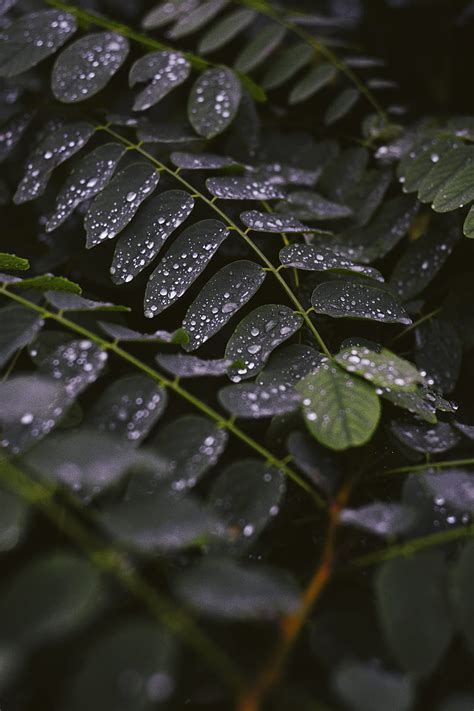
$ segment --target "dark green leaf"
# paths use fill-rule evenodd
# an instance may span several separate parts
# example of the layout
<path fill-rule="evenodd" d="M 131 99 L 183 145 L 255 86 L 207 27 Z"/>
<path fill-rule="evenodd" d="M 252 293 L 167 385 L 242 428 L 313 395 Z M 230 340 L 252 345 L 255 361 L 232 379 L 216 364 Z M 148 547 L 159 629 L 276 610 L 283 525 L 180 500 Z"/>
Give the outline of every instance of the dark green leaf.
<path fill-rule="evenodd" d="M 173 164 L 180 168 L 188 170 L 213 170 L 237 165 L 232 158 L 208 153 L 196 153 L 173 152 L 170 157 Z"/>
<path fill-rule="evenodd" d="M 272 232 L 279 233 L 288 232 L 293 233 L 312 232 L 314 230 L 293 217 L 279 214 L 264 213 L 254 210 L 240 213 L 240 218 L 244 225 L 254 231 L 263 232 Z"/>
<path fill-rule="evenodd" d="M 265 279 L 265 272 L 258 264 L 245 260 L 240 260 L 232 263 L 220 269 L 204 286 L 199 294 L 188 309 L 182 326 L 189 335 L 189 340 L 185 347 L 189 351 L 195 350 L 221 329 L 243 305 L 248 302 L 260 287 Z"/>
<path fill-rule="evenodd" d="M 448 505 L 464 513 L 474 513 L 474 475 L 466 471 L 458 469 L 451 469 L 432 473 L 428 472 L 423 475 L 423 482 L 436 499 L 442 499 Z"/>
<path fill-rule="evenodd" d="M 323 363 L 316 372 L 305 377 L 297 384 L 296 389 L 303 397 L 303 410 L 307 427 L 313 436 L 322 444 L 337 451 L 365 444 L 372 436 L 378 424 L 381 410 L 378 397 L 373 388 L 362 380 L 354 377 L 336 366 Z"/>
<path fill-rule="evenodd" d="M 145 294 L 144 307 L 145 316 L 149 318 L 155 317 L 179 299 L 197 278 L 206 267 L 223 241 L 230 234 L 223 222 L 207 218 L 187 228 L 179 235 L 150 276 Z"/>
<path fill-rule="evenodd" d="M 392 653 L 401 668 L 408 672 L 424 677 L 432 673 L 447 649 L 453 634 L 453 626 L 448 595 L 448 582 L 447 571 L 443 553 L 439 551 L 428 551 L 409 558 L 399 558 L 384 563 L 377 575 L 376 586 L 376 594 L 380 620 L 385 637 Z"/>
<path fill-rule="evenodd" d="M 398 535 L 410 529 L 416 517 L 415 511 L 407 506 L 394 503 L 376 502 L 357 509 L 353 509 L 345 508 L 341 513 L 340 520 L 342 524 L 353 526 L 380 536 L 388 537 Z"/>
<path fill-rule="evenodd" d="M 320 194 L 307 191 L 297 191 L 288 195 L 287 200 L 288 204 L 307 211 L 308 215 L 306 219 L 321 220 L 333 220 L 350 217 L 352 214 L 352 208 L 332 201 L 325 198 Z"/>
<path fill-rule="evenodd" d="M 144 111 L 157 103 L 176 87 L 182 84 L 189 76 L 192 66 L 180 52 L 166 50 L 158 52 L 146 54 L 135 62 L 130 70 L 129 79 L 130 86 L 134 86 L 140 82 L 149 82 L 147 86 L 136 96 L 133 107 L 134 111 Z"/>
<path fill-rule="evenodd" d="M 391 426 L 391 430 L 398 440 L 410 449 L 424 454 L 429 453 L 435 454 L 448 451 L 456 446 L 460 442 L 460 437 L 449 423 L 441 422 L 436 424 L 431 427 L 424 423 L 398 422 L 393 422 Z"/>
<path fill-rule="evenodd" d="M 47 291 L 45 296 L 49 304 L 59 311 L 71 312 L 94 311 L 126 312 L 132 310 L 128 307 L 114 304 L 107 302 L 103 302 L 91 300 L 70 292 L 62 291 Z"/>
<path fill-rule="evenodd" d="M 346 371 L 356 373 L 375 385 L 393 390 L 414 390 L 417 383 L 424 383 L 424 378 L 412 364 L 385 349 L 375 352 L 363 347 L 356 347 L 339 352 L 335 359 Z"/>
<path fill-rule="evenodd" d="M 271 357 L 263 371 L 261 371 L 257 377 L 256 382 L 261 385 L 272 386 L 277 386 L 283 384 L 289 387 L 293 386 L 302 378 L 312 372 L 316 371 L 325 358 L 324 356 L 313 348 L 302 344 L 293 343 L 278 349 Z"/>
<path fill-rule="evenodd" d="M 290 105 L 302 102 L 309 98 L 322 88 L 333 81 L 337 75 L 338 71 L 334 65 L 328 63 L 324 63 L 312 68 L 295 86 L 290 93 L 289 100 Z"/>
<path fill-rule="evenodd" d="M 220 390 L 218 396 L 221 403 L 230 413 L 238 417 L 251 418 L 263 418 L 294 411 L 299 407 L 301 399 L 299 395 L 284 384 L 272 385 L 239 384 L 226 387 Z"/>
<path fill-rule="evenodd" d="M 180 190 L 168 190 L 149 200 L 142 208 L 135 218 L 122 232 L 117 242 L 111 269 L 112 280 L 117 284 L 128 283 L 152 262 L 169 236 L 185 221 L 192 211 L 194 206 L 194 200 L 187 192 Z"/>
<path fill-rule="evenodd" d="M 415 360 L 419 368 L 424 370 L 434 383 L 436 387 L 444 393 L 450 393 L 455 387 L 459 377 L 462 359 L 462 341 L 457 331 L 449 321 L 433 318 L 419 325 L 415 332 L 416 339 Z"/>
<path fill-rule="evenodd" d="M 219 376 L 226 374 L 233 361 L 229 359 L 202 359 L 196 356 L 178 353 L 179 354 L 158 354 L 155 359 L 161 367 L 168 372 L 179 377 L 184 378 L 190 377 Z"/>
<path fill-rule="evenodd" d="M 352 108 L 359 99 L 359 92 L 353 88 L 347 88 L 341 92 L 331 104 L 327 110 L 324 117 L 324 121 L 326 125 L 331 125 L 345 116 Z"/>
<path fill-rule="evenodd" d="M 129 52 L 129 44 L 127 39 L 120 34 L 112 32 L 98 32 L 89 34 L 72 43 L 57 58 L 53 69 L 51 81 L 52 90 L 56 98 L 65 103 L 75 103 L 87 99 L 102 90 L 124 62 Z"/>
<path fill-rule="evenodd" d="M 391 293 L 369 284 L 339 280 L 319 284 L 313 292 L 311 299 L 313 306 L 317 312 L 336 318 L 358 318 L 388 323 L 394 323 L 411 324 L 411 320 L 403 307 Z"/>
<path fill-rule="evenodd" d="M 301 69 L 309 63 L 314 55 L 314 51 L 312 47 L 305 43 L 297 43 L 285 49 L 281 50 L 273 60 L 271 65 L 264 74 L 262 81 L 262 86 L 266 89 L 274 89 L 279 87 L 295 75 Z"/>
<path fill-rule="evenodd" d="M 250 9 L 242 8 L 234 11 L 219 21 L 208 30 L 203 36 L 198 45 L 198 51 L 203 55 L 211 53 L 223 47 L 247 27 L 256 17 L 256 12 Z"/>
<path fill-rule="evenodd" d="M 380 281 L 384 280 L 383 276 L 374 268 L 356 264 L 338 253 L 329 247 L 293 243 L 287 246 L 283 247 L 279 254 L 280 261 L 284 266 L 313 271 L 344 271 L 353 272 Z"/>
<path fill-rule="evenodd" d="M 211 194 L 218 198 L 228 200 L 270 200 L 279 198 L 283 198 L 285 194 L 282 188 L 269 182 L 264 182 L 254 179 L 250 176 L 242 177 L 237 177 L 228 176 L 224 177 L 210 178 L 206 181 L 206 186 Z"/>
<path fill-rule="evenodd" d="M 264 28 L 246 45 L 237 58 L 234 65 L 236 70 L 244 73 L 248 73 L 252 71 L 262 64 L 275 50 L 281 43 L 286 32 L 286 28 L 276 23 L 271 23 Z"/>
<path fill-rule="evenodd" d="M 146 29 L 155 29 L 167 24 L 177 19 L 181 16 L 187 15 L 195 9 L 199 3 L 199 0 L 164 0 L 164 2 L 160 2 L 148 12 L 142 20 L 142 26 Z"/>
<path fill-rule="evenodd" d="M 375 665 L 365 665 L 355 662 L 345 662 L 337 670 L 333 679 L 334 688 L 348 709 L 352 711 L 378 711 L 382 708 L 386 711 L 410 711 L 413 707 L 415 696 L 415 690 L 413 682 L 410 678 L 391 672 L 386 671 Z"/>
<path fill-rule="evenodd" d="M 188 340 L 185 330 L 179 329 L 173 333 L 165 331 L 158 331 L 151 333 L 141 333 L 128 328 L 119 324 L 100 322 L 100 326 L 105 333 L 119 342 L 148 342 L 152 343 L 156 342 L 161 343 L 187 344 Z"/>
<path fill-rule="evenodd" d="M 188 115 L 190 123 L 198 134 L 206 138 L 211 138 L 221 133 L 231 124 L 235 117 L 241 100 L 242 92 L 240 81 L 231 70 L 224 68 L 212 68 L 200 75 L 193 86 L 188 101 Z"/>
<path fill-rule="evenodd" d="M 12 305 L 0 308 L 0 368 L 3 368 L 10 358 L 30 342 L 44 325 L 44 322 L 37 313 L 16 305 Z"/>
<path fill-rule="evenodd" d="M 40 359 L 39 372 L 43 375 L 61 383 L 64 387 L 66 392 L 71 399 L 76 397 L 100 376 L 105 366 L 107 359 L 107 353 L 98 346 L 87 339 L 63 342 Z"/>
<path fill-rule="evenodd" d="M 91 248 L 109 239 L 113 239 L 131 220 L 137 211 L 140 205 L 155 189 L 159 180 L 159 174 L 150 163 L 142 162 L 133 164 L 122 170 L 112 179 L 95 199 L 87 212 L 84 223 L 87 234 L 86 247 Z"/>
<path fill-rule="evenodd" d="M 206 0 L 199 4 L 195 9 L 192 5 L 189 9 L 185 9 L 183 4 L 183 11 L 180 10 L 177 22 L 167 34 L 171 39 L 179 39 L 195 32 L 206 25 L 227 5 L 229 0 Z"/>
<path fill-rule="evenodd" d="M 232 361 L 242 361 L 242 365 L 231 368 L 229 372 L 231 379 L 235 382 L 253 377 L 263 368 L 271 353 L 275 348 L 293 335 L 302 326 L 302 318 L 286 306 L 268 304 L 255 309 L 240 322 L 228 342 L 225 353 L 226 358 Z"/>

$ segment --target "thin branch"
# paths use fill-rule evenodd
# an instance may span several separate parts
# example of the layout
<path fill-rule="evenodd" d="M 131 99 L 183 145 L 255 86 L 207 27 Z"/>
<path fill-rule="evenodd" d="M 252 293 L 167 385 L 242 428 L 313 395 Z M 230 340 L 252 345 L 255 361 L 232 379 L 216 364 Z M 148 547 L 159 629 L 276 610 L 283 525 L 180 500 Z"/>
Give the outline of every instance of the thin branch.
<path fill-rule="evenodd" d="M 436 462 L 426 462 L 422 464 L 399 467 L 380 472 L 379 477 L 388 476 L 394 474 L 400 474 L 422 472 L 431 469 L 438 469 L 462 466 L 474 466 L 474 458 L 465 458 L 467 459 L 448 460 Z"/>

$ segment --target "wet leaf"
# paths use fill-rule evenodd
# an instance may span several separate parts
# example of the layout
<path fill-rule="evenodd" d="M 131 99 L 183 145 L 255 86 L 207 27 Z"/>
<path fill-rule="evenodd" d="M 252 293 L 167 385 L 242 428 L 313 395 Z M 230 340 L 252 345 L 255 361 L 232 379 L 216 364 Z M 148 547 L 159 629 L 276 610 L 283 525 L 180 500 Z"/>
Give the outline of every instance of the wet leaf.
<path fill-rule="evenodd" d="M 252 71 L 262 64 L 275 50 L 281 43 L 286 33 L 286 28 L 276 23 L 271 23 L 265 27 L 246 45 L 238 56 L 234 64 L 236 70 L 244 73 L 248 73 Z"/>
<path fill-rule="evenodd" d="M 153 318 L 171 305 L 181 297 L 207 266 L 217 250 L 229 233 L 225 225 L 218 220 L 208 219 L 196 223 L 184 230 L 175 240 L 149 278 L 145 295 L 144 307 L 145 317 Z"/>
<path fill-rule="evenodd" d="M 432 165 L 431 169 L 425 174 L 418 187 L 418 197 L 421 202 L 432 203 L 439 193 L 441 193 L 445 187 L 456 173 L 463 168 L 472 156 L 472 148 L 457 144 L 452 150 L 447 151 L 445 155 Z"/>
<path fill-rule="evenodd" d="M 224 68 L 212 68 L 200 75 L 192 87 L 188 102 L 188 115 L 190 123 L 198 134 L 206 138 L 211 138 L 221 133 L 231 124 L 235 117 L 241 100 L 242 92 L 240 81 L 231 70 Z"/>
<path fill-rule="evenodd" d="M 333 685 L 337 693 L 351 711 L 378 711 L 382 708 L 386 711 L 411 711 L 415 697 L 415 689 L 413 681 L 409 677 L 386 671 L 378 666 L 347 661 L 338 667 L 333 678 Z"/>
<path fill-rule="evenodd" d="M 317 313 L 325 314 L 334 318 L 357 318 L 388 323 L 394 323 L 411 324 L 411 320 L 403 307 L 391 293 L 369 284 L 341 280 L 321 283 L 317 286 L 311 297 L 312 304 Z"/>
<path fill-rule="evenodd" d="M 301 69 L 309 63 L 314 55 L 314 49 L 306 43 L 300 42 L 285 49 L 282 49 L 273 60 L 271 64 L 265 73 L 262 80 L 262 86 L 266 89 L 274 89 L 279 87 L 290 79 Z"/>
<path fill-rule="evenodd" d="M 234 11 L 217 22 L 204 34 L 199 43 L 198 48 L 199 53 L 205 55 L 213 52 L 223 47 L 247 27 L 256 17 L 256 12 L 250 9 L 242 8 Z"/>
<path fill-rule="evenodd" d="M 152 621 L 132 618 L 117 622 L 89 646 L 79 668 L 75 673 L 67 693 L 67 711 L 81 711 L 86 707 L 91 711 L 115 711 L 126 709 L 130 711 L 150 711 L 158 704 L 165 702 L 173 693 L 175 687 L 174 672 L 174 665 L 176 653 L 176 644 L 169 633 Z"/>
<path fill-rule="evenodd" d="M 2 51 L 0 63 L 0 77 L 11 77 L 22 73 L 35 66 L 44 59 L 53 54 L 75 33 L 77 26 L 75 18 L 69 13 L 53 9 L 30 13 L 19 18 L 6 28 L 2 28 Z"/>
<path fill-rule="evenodd" d="M 184 37 L 197 31 L 206 25 L 228 4 L 228 0 L 206 0 L 199 4 L 196 8 L 192 7 L 182 13 L 180 12 L 180 16 L 175 24 L 167 34 L 168 38 L 175 39 Z"/>
<path fill-rule="evenodd" d="M 91 620 L 98 608 L 102 591 L 99 575 L 89 562 L 74 555 L 60 551 L 47 555 L 40 555 L 34 561 L 17 572 L 3 588 L 0 604 L 0 615 L 2 630 L 2 638 L 29 650 L 52 640 L 60 639 L 81 627 Z"/>
<path fill-rule="evenodd" d="M 232 620 L 272 620 L 281 614 L 293 612 L 299 604 L 299 591 L 293 580 L 277 570 L 260 565 L 256 568 L 239 564 L 225 559 L 205 559 L 183 573 L 175 581 L 174 587 L 178 595 L 184 602 L 197 611 L 208 616 Z"/>
<path fill-rule="evenodd" d="M 278 514 L 281 502 L 286 490 L 286 481 L 282 472 L 267 466 L 257 459 L 245 459 L 233 463 L 217 476 L 209 493 L 209 504 L 226 526 L 228 541 L 218 542 L 217 546 L 241 551 L 251 545 L 274 517 Z"/>
<path fill-rule="evenodd" d="M 18 454 L 48 434 L 63 416 L 70 402 L 70 398 L 62 384 L 47 377 L 32 375 L 21 375 L 12 377 L 0 383 L 0 447 L 14 454 Z"/>
<path fill-rule="evenodd" d="M 342 524 L 356 527 L 375 534 L 376 535 L 388 537 L 398 535 L 410 529 L 416 517 L 416 511 L 404 505 L 395 503 L 376 502 L 356 509 L 346 508 L 341 513 L 340 520 Z"/>
<path fill-rule="evenodd" d="M 49 133 L 39 144 L 27 162 L 25 174 L 18 186 L 13 200 L 17 205 L 38 198 L 45 190 L 48 182 L 54 169 L 73 155 L 83 147 L 92 136 L 94 128 L 90 123 L 82 122 L 66 124 Z"/>
<path fill-rule="evenodd" d="M 350 217 L 352 214 L 352 209 L 346 205 L 341 204 L 330 200 L 317 193 L 306 191 L 296 191 L 288 195 L 287 202 L 290 206 L 294 206 L 303 209 L 307 214 L 306 219 L 323 220 L 335 220 Z"/>
<path fill-rule="evenodd" d="M 258 375 L 256 381 L 259 385 L 272 386 L 277 386 L 283 384 L 289 387 L 294 386 L 302 378 L 312 372 L 316 371 L 325 359 L 324 356 L 313 348 L 299 343 L 293 343 L 282 347 L 272 354 L 266 367 Z"/>
<path fill-rule="evenodd" d="M 429 453 L 435 454 L 448 451 L 456 446 L 460 442 L 460 437 L 449 423 L 441 422 L 431 426 L 424 423 L 419 424 L 401 421 L 403 422 L 393 422 L 391 426 L 391 430 L 397 439 L 410 449 L 424 454 Z"/>
<path fill-rule="evenodd" d="M 463 227 L 463 233 L 466 237 L 470 238 L 474 238 L 474 205 L 470 210 L 465 220 Z"/>
<path fill-rule="evenodd" d="M 113 175 L 121 158 L 125 152 L 125 148 L 117 143 L 109 143 L 99 147 L 84 157 L 72 171 L 57 196 L 55 209 L 46 224 L 46 231 L 51 232 L 64 222 L 72 213 L 78 205 L 94 197 L 103 190 Z"/>
<path fill-rule="evenodd" d="M 474 513 L 474 475 L 466 471 L 458 469 L 451 469 L 437 472 L 423 474 L 423 482 L 436 499 L 443 499 L 443 506 L 445 503 L 460 511 L 470 513 Z"/>
<path fill-rule="evenodd" d="M 254 180 L 251 176 L 239 177 L 226 176 L 224 177 L 210 178 L 206 181 L 206 185 L 210 193 L 218 198 L 228 200 L 270 200 L 284 197 L 285 193 L 281 186 L 275 185 L 269 182 L 263 182 L 258 180 Z"/>
<path fill-rule="evenodd" d="M 178 353 L 179 354 L 158 354 L 155 359 L 162 368 L 173 375 L 186 378 L 187 377 L 221 376 L 226 374 L 233 362 L 231 359 L 202 359 L 196 356 Z"/>
<path fill-rule="evenodd" d="M 156 552 L 170 553 L 193 546 L 216 535 L 220 525 L 212 514 L 190 495 L 183 497 L 163 486 L 151 493 L 141 494 L 136 493 L 125 500 L 107 505 L 100 514 L 101 524 L 111 537 L 129 550 L 148 554 Z"/>
<path fill-rule="evenodd" d="M 425 370 L 429 378 L 433 380 L 436 387 L 444 393 L 450 393 L 455 387 L 458 380 L 462 361 L 462 340 L 451 322 L 437 318 L 433 318 L 419 325 L 415 332 L 416 343 L 415 354 L 415 360 L 419 368 Z"/>
<path fill-rule="evenodd" d="M 113 239 L 118 233 L 126 227 L 137 211 L 140 205 L 155 189 L 159 180 L 159 174 L 150 163 L 140 162 L 131 165 L 120 171 L 105 187 L 92 203 L 86 215 L 84 223 L 87 234 L 86 248 L 91 248 L 109 239 Z"/>
<path fill-rule="evenodd" d="M 4 270 L 27 270 L 31 267 L 28 260 L 9 253 L 0 252 L 0 269 Z"/>
<path fill-rule="evenodd" d="M 187 59 L 179 52 L 168 50 L 150 53 L 138 59 L 132 66 L 129 76 L 129 84 L 133 87 L 138 83 L 149 82 L 145 88 L 135 97 L 133 108 L 136 111 L 144 111 L 157 103 L 176 87 L 182 84 L 190 76 L 191 66 Z"/>
<path fill-rule="evenodd" d="M 180 168 L 188 170 L 212 170 L 237 165 L 232 158 L 217 155 L 209 153 L 197 153 L 173 152 L 170 157 L 174 165 Z"/>
<path fill-rule="evenodd" d="M 318 91 L 334 80 L 338 73 L 337 69 L 333 64 L 323 63 L 310 69 L 308 73 L 295 85 L 290 94 L 289 99 L 289 104 L 296 104 L 304 101 L 311 97 Z"/>
<path fill-rule="evenodd" d="M 112 32 L 96 32 L 84 36 L 67 47 L 57 58 L 53 68 L 51 82 L 52 90 L 56 98 L 64 103 L 75 103 L 87 99 L 102 90 L 119 69 L 127 57 L 129 50 L 128 40 L 120 34 Z"/>
<path fill-rule="evenodd" d="M 424 378 L 416 368 L 409 362 L 384 349 L 379 352 L 375 352 L 363 347 L 342 350 L 334 359 L 348 372 L 356 373 L 375 385 L 394 390 L 414 390 L 417 383 L 424 383 Z"/>
<path fill-rule="evenodd" d="M 144 205 L 135 218 L 122 232 L 117 242 L 111 269 L 112 280 L 117 284 L 128 283 L 152 262 L 169 236 L 185 221 L 192 211 L 194 206 L 194 200 L 187 192 L 180 190 L 168 190 L 151 199 Z"/>
<path fill-rule="evenodd" d="M 226 387 L 220 390 L 218 395 L 220 403 L 232 414 L 238 417 L 251 418 L 263 418 L 295 411 L 299 407 L 301 399 L 299 395 L 284 384 L 272 385 L 239 384 Z"/>
<path fill-rule="evenodd" d="M 353 107 L 360 97 L 359 92 L 353 88 L 347 88 L 341 92 L 331 104 L 325 113 L 324 120 L 325 124 L 329 126 L 343 118 Z"/>
<path fill-rule="evenodd" d="M 195 9 L 199 3 L 199 0 L 164 0 L 164 2 L 160 2 L 147 13 L 142 20 L 142 26 L 146 29 L 155 29 L 167 24 L 177 19 L 181 16 L 187 15 Z"/>
<path fill-rule="evenodd" d="M 108 432 L 124 440 L 137 445 L 146 437 L 163 413 L 167 404 L 167 394 L 165 389 L 145 375 L 137 374 L 120 377 L 114 381 L 95 402 L 86 419 L 87 426 L 99 432 Z"/>
<path fill-rule="evenodd" d="M 33 113 L 28 113 L 22 112 L 16 115 L 7 122 L 2 124 L 0 135 L 0 163 L 2 162 L 10 155 L 22 138 L 26 130 L 29 126 L 33 117 Z"/>
<path fill-rule="evenodd" d="M 62 291 L 46 291 L 45 296 L 49 304 L 59 311 L 70 312 L 95 311 L 126 312 L 132 310 L 128 307 L 114 304 L 107 302 L 101 302 L 85 298 L 74 293 Z"/>
<path fill-rule="evenodd" d="M 230 361 L 242 361 L 241 366 L 232 367 L 229 371 L 229 377 L 235 382 L 253 377 L 263 368 L 271 353 L 275 348 L 293 335 L 302 326 L 302 318 L 286 306 L 268 304 L 257 308 L 247 315 L 238 325 L 227 344 L 225 355 Z"/>
<path fill-rule="evenodd" d="M 25 347 L 36 335 L 41 329 L 44 324 L 44 322 L 37 313 L 21 307 L 21 306 L 12 305 L 0 308 L 0 368 L 3 368 L 13 355 L 18 351 Z"/>
<path fill-rule="evenodd" d="M 410 558 L 400 558 L 385 562 L 378 571 L 375 588 L 380 622 L 388 645 L 399 666 L 406 671 L 422 677 L 429 676 L 434 670 L 447 649 L 453 634 L 453 625 L 450 612 L 448 593 L 448 578 L 444 555 L 441 551 L 427 551 Z"/>
<path fill-rule="evenodd" d="M 279 233 L 288 232 L 292 233 L 313 232 L 312 228 L 305 225 L 297 219 L 289 216 L 277 214 L 265 213 L 254 210 L 240 213 L 240 218 L 244 225 L 254 231 L 263 232 L 272 232 Z"/>
<path fill-rule="evenodd" d="M 308 375 L 297 384 L 296 389 L 303 398 L 303 411 L 306 424 L 311 434 L 322 444 L 337 451 L 365 444 L 372 436 L 378 424 L 381 410 L 379 400 L 374 390 L 368 383 L 345 372 L 339 367 L 323 363 L 316 373 Z"/>
<path fill-rule="evenodd" d="M 82 291 L 81 287 L 77 284 L 64 277 L 46 274 L 41 276 L 32 277 L 16 281 L 12 285 L 13 288 L 26 289 L 24 290 L 34 289 L 40 291 L 55 291 L 67 294 L 77 295 L 81 293 Z"/>
<path fill-rule="evenodd" d="M 466 149 L 465 161 L 463 166 L 454 172 L 438 191 L 432 203 L 432 208 L 437 212 L 448 212 L 463 207 L 474 199 L 474 148 L 471 147 Z"/>
<path fill-rule="evenodd" d="M 313 271 L 348 271 L 380 281 L 384 280 L 383 276 L 374 268 L 356 264 L 349 259 L 339 254 L 329 247 L 293 243 L 281 249 L 279 255 L 280 261 L 284 266 Z"/>
<path fill-rule="evenodd" d="M 119 342 L 140 342 L 145 343 L 150 342 L 182 344 L 186 344 L 188 340 L 186 333 L 181 328 L 172 333 L 162 330 L 151 333 L 141 333 L 128 328 L 119 324 L 100 322 L 99 324 L 103 331 L 108 335 Z"/>
<path fill-rule="evenodd" d="M 258 265 L 248 260 L 239 260 L 223 267 L 205 284 L 199 294 L 187 310 L 182 326 L 189 335 L 189 340 L 185 347 L 189 351 L 195 350 L 223 327 L 243 305 L 249 301 L 263 283 L 265 276 L 265 271 Z"/>

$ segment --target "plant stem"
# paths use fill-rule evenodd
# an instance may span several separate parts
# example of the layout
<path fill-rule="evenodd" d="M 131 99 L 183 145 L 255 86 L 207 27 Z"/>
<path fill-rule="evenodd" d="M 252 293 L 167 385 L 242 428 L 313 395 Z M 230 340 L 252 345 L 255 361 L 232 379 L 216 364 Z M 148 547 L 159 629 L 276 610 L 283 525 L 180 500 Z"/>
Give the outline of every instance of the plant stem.
<path fill-rule="evenodd" d="M 460 466 L 474 466 L 474 458 L 465 458 L 467 459 L 450 460 L 435 462 L 432 461 L 417 465 L 407 466 L 391 469 L 380 473 L 379 476 L 388 476 L 394 474 L 414 473 L 424 471 L 430 469 L 436 469 Z"/>
<path fill-rule="evenodd" d="M 246 232 L 241 229 L 221 208 L 217 206 L 214 199 L 210 199 L 191 184 L 179 173 L 157 159 L 139 144 L 135 144 L 108 126 L 100 126 L 97 130 L 102 130 L 123 143 L 128 149 L 133 150 L 149 160 L 160 172 L 165 172 L 173 177 L 185 187 L 195 197 L 203 202 L 211 209 L 234 231 L 240 236 L 257 255 L 266 267 L 273 275 L 285 292 L 297 311 L 302 317 L 322 350 L 328 358 L 332 357 L 329 350 L 300 301 L 287 282 L 281 275 L 279 271 L 253 241 Z"/>
<path fill-rule="evenodd" d="M 9 290 L 5 284 L 0 286 L 0 293 L 12 300 L 42 315 L 41 317 L 50 319 L 92 341 L 102 349 L 113 353 L 147 375 L 162 386 L 174 392 L 215 422 L 218 426 L 227 430 L 260 455 L 270 465 L 280 470 L 310 495 L 319 508 L 326 508 L 326 503 L 311 486 L 283 461 L 279 459 L 263 446 L 240 429 L 232 420 L 226 419 L 218 412 L 186 390 L 176 380 L 172 380 L 126 351 L 113 341 L 108 341 L 65 317 L 60 313 L 50 311 L 44 307 L 36 304 Z"/>
<path fill-rule="evenodd" d="M 134 567 L 127 555 L 104 545 L 100 538 L 92 533 L 70 514 L 64 516 L 64 509 L 54 498 L 54 491 L 39 482 L 31 480 L 22 470 L 0 455 L 0 479 L 9 489 L 32 505 L 37 507 L 56 524 L 60 521 L 60 528 L 76 546 L 84 552 L 95 566 L 104 572 L 115 577 L 126 590 L 145 605 L 151 615 L 202 657 L 210 668 L 217 673 L 230 688 L 237 692 L 243 688 L 243 676 L 230 658 L 206 636 L 200 630 L 192 618 L 175 605 L 167 597 L 156 591 Z"/>
<path fill-rule="evenodd" d="M 335 559 L 335 540 L 341 511 L 345 506 L 352 490 L 353 480 L 342 488 L 329 510 L 329 519 L 327 535 L 319 564 L 303 594 L 300 606 L 295 612 L 288 615 L 282 619 L 280 629 L 280 638 L 274 651 L 255 681 L 242 695 L 237 704 L 237 711 L 260 711 L 267 695 L 278 683 L 285 669 L 287 661 L 313 608 L 332 577 Z"/>

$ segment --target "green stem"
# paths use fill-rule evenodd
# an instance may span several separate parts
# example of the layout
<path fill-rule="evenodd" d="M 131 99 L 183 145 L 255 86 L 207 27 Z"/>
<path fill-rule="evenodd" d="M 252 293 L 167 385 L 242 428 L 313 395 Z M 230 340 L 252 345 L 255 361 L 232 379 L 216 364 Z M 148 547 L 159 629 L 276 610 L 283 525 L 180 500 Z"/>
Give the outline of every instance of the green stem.
<path fill-rule="evenodd" d="M 318 507 L 325 508 L 327 504 L 312 487 L 285 463 L 235 425 L 232 419 L 227 420 L 218 412 L 187 391 L 176 381 L 168 378 L 153 368 L 126 351 L 113 341 L 109 341 L 68 319 L 60 313 L 56 313 L 36 304 L 9 290 L 5 284 L 0 286 L 0 293 L 25 307 L 35 311 L 45 318 L 50 319 L 90 340 L 104 350 L 112 352 L 135 368 L 143 372 L 162 386 L 174 392 L 212 420 L 219 426 L 231 433 L 260 455 L 270 465 L 280 470 L 311 496 Z"/>
<path fill-rule="evenodd" d="M 414 473 L 428 470 L 429 469 L 439 469 L 460 466 L 474 466 L 474 458 L 465 458 L 467 459 L 450 460 L 438 462 L 426 462 L 422 464 L 402 467 L 391 469 L 380 473 L 379 476 L 388 476 L 393 474 Z"/>
<path fill-rule="evenodd" d="M 403 556 L 409 556 L 419 551 L 451 542 L 457 540 L 474 536 L 474 524 L 467 526 L 460 526 L 460 527 L 427 535 L 408 542 L 394 545 L 382 550 L 356 558 L 349 564 L 350 569 L 367 567 L 384 561 Z"/>
<path fill-rule="evenodd" d="M 157 592 L 135 568 L 127 555 L 108 547 L 69 513 L 64 517 L 64 508 L 54 498 L 54 491 L 39 482 L 31 480 L 24 472 L 0 455 L 0 479 L 12 491 L 30 504 L 37 507 L 56 524 L 60 521 L 60 527 L 72 542 L 87 555 L 95 566 L 104 572 L 115 577 L 128 592 L 143 603 L 155 619 L 169 628 L 171 632 L 203 658 L 211 669 L 215 671 L 229 687 L 236 691 L 241 690 L 244 680 L 240 671 L 226 654 L 201 632 L 193 619 L 162 594 Z"/>
<path fill-rule="evenodd" d="M 274 276 L 304 320 L 322 350 L 328 358 L 332 357 L 329 350 L 300 301 L 279 271 L 253 241 L 249 236 L 247 232 L 242 230 L 222 209 L 217 206 L 214 200 L 209 198 L 201 192 L 174 170 L 157 159 L 139 145 L 135 144 L 106 125 L 98 127 L 127 146 L 130 150 L 134 150 L 147 159 L 160 171 L 165 172 L 176 179 L 195 197 L 199 199 L 220 216 L 227 226 L 237 233 L 257 255 L 266 267 Z"/>
<path fill-rule="evenodd" d="M 288 19 L 283 12 L 277 10 L 269 3 L 264 0 L 234 0 L 237 4 L 246 6 L 271 19 L 295 34 L 340 71 L 350 80 L 371 105 L 375 111 L 384 122 L 388 122 L 388 117 L 378 101 L 362 80 L 347 66 L 345 62 L 341 59 L 323 43 L 315 38 L 311 34 L 294 22 Z"/>
<path fill-rule="evenodd" d="M 47 4 L 55 8 L 63 10 L 74 16 L 80 22 L 86 25 L 92 24 L 115 32 L 139 44 L 147 49 L 156 51 L 165 50 L 176 51 L 183 55 L 196 70 L 203 70 L 213 67 L 222 66 L 205 59 L 198 55 L 178 49 L 137 31 L 127 25 L 117 22 L 106 17 L 64 2 L 61 0 L 44 0 Z M 264 90 L 247 75 L 240 72 L 236 72 L 243 84 L 257 101 L 264 101 L 266 97 Z"/>

